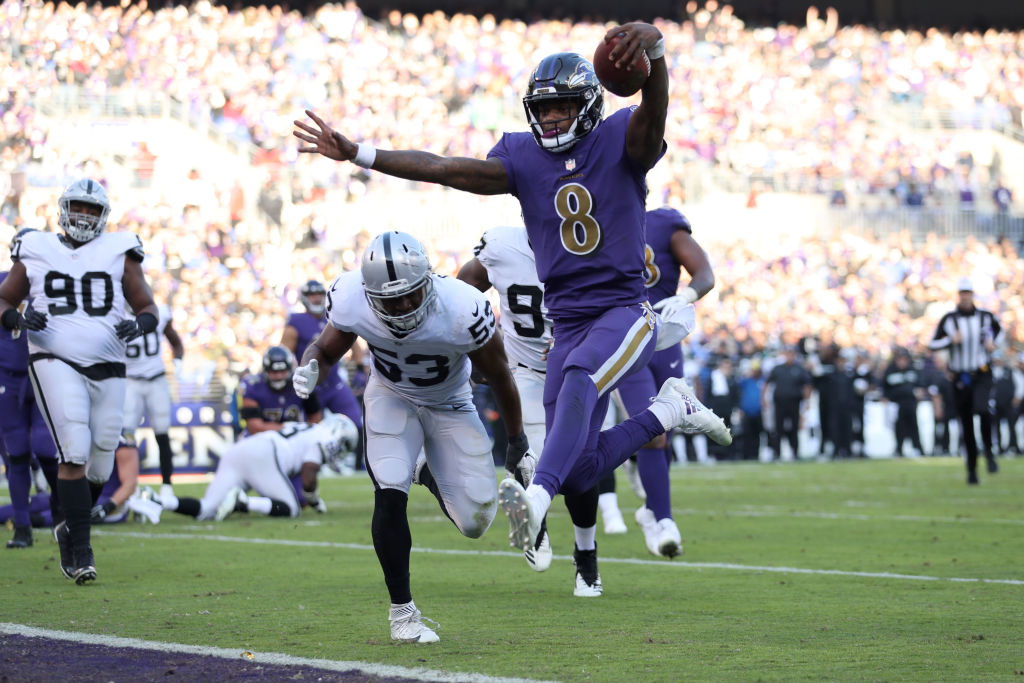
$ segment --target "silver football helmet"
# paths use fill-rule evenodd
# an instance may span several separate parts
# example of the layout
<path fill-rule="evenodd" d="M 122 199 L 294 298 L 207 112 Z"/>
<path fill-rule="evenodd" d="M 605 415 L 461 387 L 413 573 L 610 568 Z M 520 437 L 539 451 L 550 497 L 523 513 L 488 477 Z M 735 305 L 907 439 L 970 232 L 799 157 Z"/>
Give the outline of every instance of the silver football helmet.
<path fill-rule="evenodd" d="M 83 243 L 90 241 L 102 233 L 105 228 L 110 211 L 110 205 L 107 192 L 99 182 L 85 177 L 75 181 L 65 189 L 59 200 L 59 225 L 72 240 Z M 100 207 L 99 216 L 79 211 L 75 212 L 71 210 L 71 202 L 89 203 Z"/>
<path fill-rule="evenodd" d="M 365 294 L 371 308 L 384 325 L 397 334 L 404 335 L 416 329 L 422 322 L 436 298 L 432 280 L 432 271 L 425 249 L 421 243 L 409 234 L 396 231 L 389 231 L 375 237 L 367 248 L 362 258 L 361 269 Z M 412 310 L 399 309 L 400 300 L 421 291 L 420 303 Z"/>
<path fill-rule="evenodd" d="M 336 472 L 340 472 L 343 458 L 350 453 L 354 452 L 358 444 L 359 434 L 358 428 L 352 420 L 345 415 L 324 411 L 320 424 L 328 428 L 328 437 L 320 440 L 319 445 L 324 464 Z"/>

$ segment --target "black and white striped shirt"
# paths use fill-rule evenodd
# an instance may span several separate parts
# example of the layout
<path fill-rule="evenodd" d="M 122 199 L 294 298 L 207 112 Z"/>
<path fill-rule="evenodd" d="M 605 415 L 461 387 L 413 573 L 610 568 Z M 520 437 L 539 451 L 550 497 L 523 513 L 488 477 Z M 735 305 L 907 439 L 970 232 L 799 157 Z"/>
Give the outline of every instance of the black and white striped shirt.
<path fill-rule="evenodd" d="M 948 367 L 953 372 L 972 372 L 988 367 L 990 359 L 984 345 L 986 341 L 991 341 L 998 346 L 1001 341 L 1002 330 L 1000 325 L 991 312 L 975 308 L 965 313 L 957 308 L 943 316 L 938 325 L 934 337 L 929 343 L 929 348 L 933 350 L 948 348 L 950 352 Z M 952 337 L 959 330 L 961 338 L 960 344 L 953 344 Z"/>

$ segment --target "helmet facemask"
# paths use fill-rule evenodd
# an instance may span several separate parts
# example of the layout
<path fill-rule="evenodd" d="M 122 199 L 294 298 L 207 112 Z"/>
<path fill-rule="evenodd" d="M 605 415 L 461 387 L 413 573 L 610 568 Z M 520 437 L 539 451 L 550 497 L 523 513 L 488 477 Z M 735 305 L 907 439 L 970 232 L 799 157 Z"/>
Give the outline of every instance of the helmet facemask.
<path fill-rule="evenodd" d="M 276 346 L 268 349 L 263 358 L 263 376 L 269 387 L 275 391 L 281 391 L 287 386 L 297 365 L 294 355 L 289 349 L 281 346 Z M 286 372 L 282 378 L 270 378 L 272 373 Z"/>
<path fill-rule="evenodd" d="M 372 292 L 366 288 L 366 296 L 371 308 L 384 325 L 397 334 L 408 334 L 420 326 L 436 296 L 432 280 L 428 275 L 420 282 L 411 287 L 404 279 L 388 283 L 381 292 Z M 393 314 L 394 302 L 404 297 L 412 295 L 422 290 L 422 297 L 419 305 L 412 311 L 400 314 Z"/>
<path fill-rule="evenodd" d="M 105 229 L 110 210 L 106 192 L 98 182 L 88 179 L 82 179 L 71 184 L 64 192 L 59 200 L 59 211 L 58 224 L 70 238 L 76 242 L 83 243 L 93 240 Z M 72 210 L 72 203 L 83 203 L 99 207 L 98 215 Z"/>
<path fill-rule="evenodd" d="M 594 130 L 603 119 L 603 90 L 589 61 L 574 53 L 558 53 L 542 60 L 531 76 L 526 95 L 523 100 L 528 122 L 538 144 L 544 149 L 551 152 L 563 152 L 572 148 L 580 139 Z M 571 101 L 576 107 L 576 113 L 574 117 L 541 123 L 542 104 Z M 545 131 L 545 125 L 557 124 L 555 131 Z"/>
<path fill-rule="evenodd" d="M 387 328 L 397 335 L 402 336 L 410 333 L 421 325 L 436 298 L 430 265 L 423 245 L 410 235 L 396 231 L 389 231 L 375 237 L 367 248 L 362 259 L 361 270 L 365 295 L 372 311 Z"/>
<path fill-rule="evenodd" d="M 303 285 L 300 291 L 300 301 L 306 310 L 311 314 L 317 316 L 323 316 L 326 304 L 326 291 L 321 283 L 312 280 Z M 321 297 L 318 303 L 312 302 L 310 298 L 319 295 Z"/>

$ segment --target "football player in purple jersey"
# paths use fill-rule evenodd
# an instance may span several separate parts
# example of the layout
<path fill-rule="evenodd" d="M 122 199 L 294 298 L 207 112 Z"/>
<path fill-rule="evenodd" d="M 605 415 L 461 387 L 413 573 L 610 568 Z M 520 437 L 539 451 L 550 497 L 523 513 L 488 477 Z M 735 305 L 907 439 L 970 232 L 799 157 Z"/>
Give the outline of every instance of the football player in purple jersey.
<path fill-rule="evenodd" d="M 512 524 L 511 544 L 525 550 L 535 545 L 551 497 L 560 492 L 582 493 L 594 486 L 603 474 L 622 463 L 636 449 L 674 426 L 706 433 L 726 443 L 732 439 L 722 421 L 699 402 L 689 385 L 678 379 L 667 382 L 649 409 L 609 430 L 601 431 L 610 391 L 627 375 L 648 363 L 655 349 L 657 319 L 648 304 L 644 279 L 646 174 L 665 152 L 664 131 L 669 96 L 664 37 L 652 24 L 634 22 L 610 28 L 604 39 L 620 38 L 608 57 L 623 67 L 645 54 L 652 65 L 639 104 L 603 118 L 603 90 L 589 61 L 577 54 L 565 52 L 546 56 L 531 74 L 523 104 L 531 132 L 505 133 L 485 160 L 442 156 L 418 150 L 378 150 L 367 143 L 356 143 L 330 127 L 311 111 L 306 112 L 312 123 L 296 121 L 294 135 L 303 142 L 298 151 L 319 154 L 405 179 L 431 182 L 482 195 L 513 194 L 519 201 L 556 339 L 548 357 L 544 396 L 548 434 L 534 480 L 526 490 L 511 477 L 502 482 L 498 497 Z"/>
<path fill-rule="evenodd" d="M 272 346 L 265 352 L 262 362 L 262 373 L 249 375 L 243 379 L 237 391 L 238 412 L 243 428 L 248 435 L 270 430 L 280 430 L 285 422 L 304 421 L 314 423 L 320 420 L 321 406 L 316 393 L 305 399 L 298 398 L 291 384 L 291 376 L 296 367 L 295 355 L 283 346 Z"/>
<path fill-rule="evenodd" d="M 326 300 L 326 290 L 321 282 L 315 280 L 308 280 L 300 289 L 300 301 L 305 311 L 296 311 L 289 314 L 281 338 L 280 345 L 290 350 L 296 358 L 300 358 L 311 341 L 318 336 L 326 324 L 325 312 Z"/>
<path fill-rule="evenodd" d="M 647 212 L 646 249 L 646 284 L 650 303 L 667 318 L 676 318 L 681 311 L 708 293 L 715 285 L 714 274 L 706 253 L 693 237 L 689 221 L 678 210 L 665 207 Z M 647 547 L 653 554 L 674 557 L 682 552 L 682 543 L 679 531 L 672 518 L 668 467 L 670 460 L 666 436 L 661 434 L 637 452 L 637 468 L 646 496 L 646 503 L 637 510 L 635 517 L 644 534 Z M 626 378 L 617 388 L 629 415 L 637 415 L 647 408 L 649 399 L 668 378 L 683 378 L 682 348 L 676 344 L 656 352 L 647 366 Z M 680 282 L 680 267 L 690 275 L 690 281 L 678 293 Z"/>
<path fill-rule="evenodd" d="M 52 491 L 56 491 L 57 469 L 56 448 L 38 408 L 28 376 L 28 351 L 27 336 L 21 329 L 9 330 L 0 326 L 0 452 L 3 456 L 13 512 L 14 537 L 6 543 L 6 548 L 24 548 L 33 545 L 30 516 L 31 462 L 33 454 L 39 463 Z M 0 283 L 7 277 L 7 272 L 0 272 Z M 18 232 L 16 239 L 27 230 Z"/>

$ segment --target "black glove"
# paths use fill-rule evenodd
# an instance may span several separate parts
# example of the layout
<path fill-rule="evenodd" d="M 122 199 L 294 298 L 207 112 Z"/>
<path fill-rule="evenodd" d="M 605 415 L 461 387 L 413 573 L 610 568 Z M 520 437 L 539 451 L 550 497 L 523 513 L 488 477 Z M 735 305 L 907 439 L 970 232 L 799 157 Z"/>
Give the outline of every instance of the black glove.
<path fill-rule="evenodd" d="M 509 476 L 515 478 L 523 487 L 528 486 L 532 480 L 536 465 L 536 458 L 530 449 L 525 432 L 508 439 L 505 461 L 505 468 Z"/>
<path fill-rule="evenodd" d="M 143 335 L 143 332 L 135 319 L 127 319 L 121 321 L 115 325 L 115 331 L 118 337 L 126 342 L 131 341 Z"/>
<path fill-rule="evenodd" d="M 115 331 L 118 337 L 124 341 L 129 342 L 147 333 L 155 330 L 157 325 L 157 321 L 156 317 L 149 313 L 144 312 L 135 318 L 123 320 L 115 325 Z"/>
<path fill-rule="evenodd" d="M 91 509 L 90 521 L 94 524 L 103 522 L 104 519 L 117 508 L 116 504 L 111 500 L 107 500 L 103 505 L 96 505 Z"/>
<path fill-rule="evenodd" d="M 5 311 L 0 319 L 0 323 L 6 328 L 13 331 L 19 329 L 23 330 L 40 331 L 46 328 L 48 320 L 46 314 L 40 313 L 29 307 L 23 315 L 13 308 Z"/>

